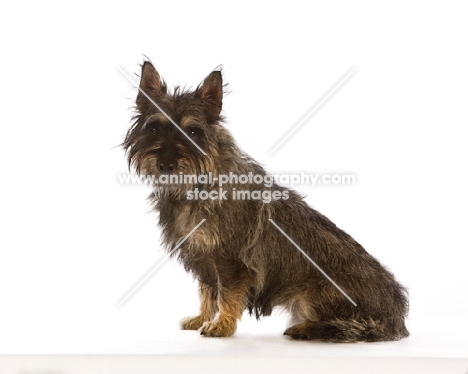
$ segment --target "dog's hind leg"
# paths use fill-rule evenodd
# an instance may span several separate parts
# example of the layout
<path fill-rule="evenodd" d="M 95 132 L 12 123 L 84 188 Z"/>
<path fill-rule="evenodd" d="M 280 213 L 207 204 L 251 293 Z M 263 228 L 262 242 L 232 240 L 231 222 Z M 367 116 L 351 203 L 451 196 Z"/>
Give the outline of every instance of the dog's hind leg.
<path fill-rule="evenodd" d="M 403 323 L 399 323 L 395 324 L 390 321 L 377 321 L 371 318 L 357 320 L 349 319 L 340 319 L 338 318 L 331 321 L 309 321 L 297 324 L 287 329 L 284 333 L 294 339 L 309 340 L 318 340 L 334 342 L 354 342 L 365 341 L 369 342 L 398 340 L 409 335 Z"/>

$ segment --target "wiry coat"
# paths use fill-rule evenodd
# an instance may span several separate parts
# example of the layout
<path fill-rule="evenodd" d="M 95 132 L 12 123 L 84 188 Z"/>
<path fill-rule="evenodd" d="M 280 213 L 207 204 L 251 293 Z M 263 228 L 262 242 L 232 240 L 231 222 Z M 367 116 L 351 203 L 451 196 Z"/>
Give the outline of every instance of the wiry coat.
<path fill-rule="evenodd" d="M 221 187 L 227 192 L 228 200 L 189 200 L 186 193 L 195 189 L 207 191 L 219 190 L 219 182 L 215 179 L 212 183 L 158 186 L 149 199 L 158 212 L 164 242 L 170 252 L 203 220 L 207 220 L 173 253 L 200 283 L 201 315 L 182 320 L 181 327 L 185 329 L 200 329 L 202 334 L 208 336 L 229 336 L 235 332 L 236 322 L 246 308 L 258 317 L 270 315 L 274 307 L 284 307 L 291 312 L 293 325 L 284 332 L 295 339 L 316 339 L 332 341 L 371 341 L 396 340 L 409 335 L 404 322 L 409 307 L 405 290 L 384 267 L 350 236 L 317 211 L 308 206 L 296 192 L 277 185 L 233 183 Z M 204 174 L 211 172 L 214 177 L 231 173 L 238 175 L 267 175 L 262 167 L 239 149 L 229 132 L 223 127 L 221 113 L 223 90 L 221 72 L 215 71 L 193 92 L 176 91 L 171 95 L 151 63 L 144 62 L 140 87 L 156 104 L 157 108 L 141 91 L 137 98 L 137 116 L 123 144 L 128 154 L 130 164 L 141 174 Z M 279 191 L 289 198 L 267 201 L 258 200 L 236 200 L 232 198 L 234 191 L 240 190 L 259 191 Z M 357 305 L 353 305 L 269 220 L 274 221 L 328 276 L 332 278 Z M 206 154 L 205 156 L 180 131 L 185 132 Z M 180 128 L 169 121 L 160 111 L 165 112 Z"/>

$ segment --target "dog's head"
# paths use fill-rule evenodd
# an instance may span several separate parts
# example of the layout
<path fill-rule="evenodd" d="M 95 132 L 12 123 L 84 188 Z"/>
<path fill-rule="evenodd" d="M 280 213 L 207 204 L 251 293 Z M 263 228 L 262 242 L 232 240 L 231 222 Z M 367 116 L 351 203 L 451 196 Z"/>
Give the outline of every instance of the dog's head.
<path fill-rule="evenodd" d="M 185 91 L 177 87 L 170 93 L 167 86 L 151 63 L 147 61 L 142 66 L 141 79 L 138 94 L 136 100 L 136 109 L 137 113 L 122 145 L 127 152 L 129 167 L 133 167 L 138 174 L 153 175 L 157 177 L 164 175 L 182 174 L 197 175 L 210 173 L 217 174 L 219 162 L 224 158 L 219 154 L 231 148 L 233 141 L 229 133 L 220 123 L 222 119 L 221 115 L 223 95 L 223 87 L 221 70 L 213 71 L 194 91 Z"/>

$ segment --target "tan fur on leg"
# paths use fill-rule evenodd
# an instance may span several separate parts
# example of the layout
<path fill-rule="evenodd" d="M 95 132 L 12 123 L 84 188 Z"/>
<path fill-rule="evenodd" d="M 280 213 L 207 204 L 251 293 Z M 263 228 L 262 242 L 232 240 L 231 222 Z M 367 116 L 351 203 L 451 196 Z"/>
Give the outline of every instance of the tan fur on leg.
<path fill-rule="evenodd" d="M 217 302 L 216 298 L 214 296 L 214 292 L 213 288 L 201 282 L 199 284 L 200 310 L 200 314 L 198 316 L 190 317 L 185 318 L 180 321 L 180 325 L 181 329 L 188 330 L 198 330 L 206 322 L 211 321 L 214 317 L 218 309 Z"/>
<path fill-rule="evenodd" d="M 247 287 L 246 278 L 242 281 L 240 281 L 233 287 L 223 288 L 218 297 L 219 314 L 213 321 L 204 323 L 201 329 L 201 335 L 212 337 L 225 337 L 233 335 L 237 327 L 237 320 L 241 318 L 243 310 L 245 309 L 247 300 Z"/>

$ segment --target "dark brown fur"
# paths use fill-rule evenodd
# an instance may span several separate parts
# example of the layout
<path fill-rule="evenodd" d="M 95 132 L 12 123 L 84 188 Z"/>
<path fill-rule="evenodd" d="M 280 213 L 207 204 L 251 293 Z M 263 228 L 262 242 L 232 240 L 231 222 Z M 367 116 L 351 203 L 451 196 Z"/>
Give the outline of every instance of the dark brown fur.
<path fill-rule="evenodd" d="M 296 192 L 275 184 L 269 188 L 261 184 L 222 186 L 228 190 L 276 190 L 288 193 L 289 198 L 264 203 L 260 200 L 188 200 L 186 193 L 196 187 L 200 190 L 218 190 L 217 182 L 210 184 L 170 185 L 159 188 L 149 198 L 158 214 L 166 249 L 171 250 L 203 219 L 207 220 L 173 253 L 199 282 L 201 306 L 200 316 L 183 319 L 180 326 L 184 329 L 199 329 L 204 336 L 230 336 L 235 332 L 237 322 L 246 308 L 257 317 L 270 315 L 274 307 L 283 307 L 291 312 L 293 325 L 284 332 L 295 339 L 312 339 L 343 342 L 396 340 L 409 335 L 404 323 L 408 308 L 406 292 L 390 273 L 358 243 L 324 216 L 307 205 Z M 238 175 L 251 173 L 265 175 L 265 171 L 257 162 L 241 151 L 228 131 L 223 127 L 221 114 L 223 91 L 221 71 L 213 71 L 196 90 L 187 93 L 177 88 L 171 94 L 151 63 L 146 61 L 143 65 L 140 87 L 207 153 L 205 157 L 142 93 L 138 94 L 136 101 L 137 114 L 123 144 L 130 164 L 141 174 L 201 174 L 211 172 L 215 176 L 232 172 Z M 353 306 L 268 220 L 273 219 L 358 305 Z"/>

